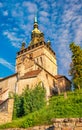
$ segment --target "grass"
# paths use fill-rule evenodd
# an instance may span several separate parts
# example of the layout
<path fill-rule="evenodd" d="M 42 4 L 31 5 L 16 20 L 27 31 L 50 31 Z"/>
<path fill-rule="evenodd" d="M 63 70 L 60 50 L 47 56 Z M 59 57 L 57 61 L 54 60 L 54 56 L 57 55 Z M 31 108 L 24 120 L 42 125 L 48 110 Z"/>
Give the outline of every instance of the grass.
<path fill-rule="evenodd" d="M 82 88 L 81 90 L 77 90 L 73 92 L 68 92 L 67 94 L 67 98 L 65 99 L 63 94 L 62 94 L 59 96 L 53 96 L 49 101 L 49 105 L 46 106 L 38 111 L 36 111 L 23 117 L 17 119 L 12 121 L 11 123 L 7 123 L 3 125 L 0 125 L 0 129 L 11 128 L 25 128 L 37 125 L 48 124 L 52 123 L 51 122 L 51 119 L 54 118 L 71 118 L 71 117 L 73 118 L 82 117 Z"/>

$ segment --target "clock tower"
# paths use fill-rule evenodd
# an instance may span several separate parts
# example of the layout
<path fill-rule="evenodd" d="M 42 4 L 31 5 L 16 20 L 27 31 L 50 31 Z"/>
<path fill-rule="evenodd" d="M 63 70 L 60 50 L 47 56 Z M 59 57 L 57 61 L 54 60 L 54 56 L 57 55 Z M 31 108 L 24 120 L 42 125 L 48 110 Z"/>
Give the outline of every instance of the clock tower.
<path fill-rule="evenodd" d="M 16 71 L 18 74 L 18 76 L 20 80 L 19 82 L 22 82 L 20 83 L 23 87 L 24 86 L 28 84 L 31 87 L 35 85 L 38 82 L 42 81 L 44 85 L 44 86 L 48 87 L 46 88 L 48 91 L 48 96 L 50 92 L 49 92 L 51 87 L 53 86 L 54 76 L 57 75 L 57 68 L 56 57 L 55 53 L 52 49 L 50 45 L 50 42 L 45 42 L 44 38 L 44 34 L 39 30 L 38 25 L 37 17 L 35 17 L 34 22 L 33 29 L 31 35 L 31 40 L 27 48 L 26 49 L 25 44 L 23 41 L 21 49 L 17 54 L 16 63 Z M 21 89 L 21 87 L 19 84 L 18 87 L 19 85 Z M 24 83 L 23 81 L 24 79 Z"/>

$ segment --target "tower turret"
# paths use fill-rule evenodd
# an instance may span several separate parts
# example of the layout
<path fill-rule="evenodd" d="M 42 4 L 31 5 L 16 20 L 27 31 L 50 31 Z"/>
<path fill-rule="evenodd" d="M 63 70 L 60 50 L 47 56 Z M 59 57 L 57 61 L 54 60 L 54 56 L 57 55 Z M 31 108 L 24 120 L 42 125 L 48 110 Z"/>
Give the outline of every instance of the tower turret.
<path fill-rule="evenodd" d="M 35 15 L 33 28 L 31 35 L 31 40 L 30 45 L 36 44 L 36 43 L 44 41 L 44 35 L 38 28 L 38 24 L 37 17 Z"/>
<path fill-rule="evenodd" d="M 21 50 L 25 49 L 26 42 L 25 44 L 24 40 L 22 43 Z"/>

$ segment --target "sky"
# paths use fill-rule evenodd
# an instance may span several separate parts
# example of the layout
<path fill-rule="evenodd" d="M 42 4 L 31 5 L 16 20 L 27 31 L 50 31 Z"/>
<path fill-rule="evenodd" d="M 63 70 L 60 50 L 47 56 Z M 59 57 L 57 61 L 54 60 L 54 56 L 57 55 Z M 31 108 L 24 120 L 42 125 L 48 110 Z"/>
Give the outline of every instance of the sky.
<path fill-rule="evenodd" d="M 15 67 L 16 55 L 19 50 L 20 50 L 21 44 L 24 40 L 26 42 L 26 46 L 28 46 L 30 42 L 31 38 L 31 34 L 33 27 L 34 20 L 34 16 L 37 14 L 39 28 L 44 34 L 45 39 L 46 43 L 49 39 L 51 41 L 51 45 L 56 54 L 58 67 L 58 74 L 64 75 L 70 78 L 69 73 L 68 73 L 70 68 L 71 58 L 71 53 L 69 48 L 70 42 L 74 42 L 82 47 L 82 0 L 0 0 L 0 78 L 5 77 L 11 75 L 15 73 Z"/>

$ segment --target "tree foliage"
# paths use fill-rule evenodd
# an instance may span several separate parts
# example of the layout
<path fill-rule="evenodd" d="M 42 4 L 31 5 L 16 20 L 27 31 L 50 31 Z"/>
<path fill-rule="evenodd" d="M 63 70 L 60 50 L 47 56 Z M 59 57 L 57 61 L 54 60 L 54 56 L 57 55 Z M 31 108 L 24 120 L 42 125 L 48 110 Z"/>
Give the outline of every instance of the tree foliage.
<path fill-rule="evenodd" d="M 24 115 L 26 115 L 30 113 L 38 110 L 44 106 L 45 104 L 45 95 L 46 93 L 44 88 L 40 82 L 39 84 L 34 87 L 34 89 L 30 89 L 26 88 L 25 89 L 21 95 L 20 96 L 16 95 L 14 97 L 14 101 L 15 99 L 14 104 L 14 111 L 13 118 L 20 117 Z"/>
<path fill-rule="evenodd" d="M 14 105 L 13 118 L 14 120 L 16 117 L 20 117 L 23 116 L 24 112 L 24 109 L 23 104 L 24 104 L 22 95 L 18 96 L 20 95 L 14 94 Z"/>
<path fill-rule="evenodd" d="M 82 48 L 74 43 L 71 43 L 70 45 L 70 49 L 72 53 L 72 61 L 70 65 L 70 75 L 72 76 L 72 80 L 76 88 L 77 86 L 80 90 L 80 87 L 82 87 Z"/>

